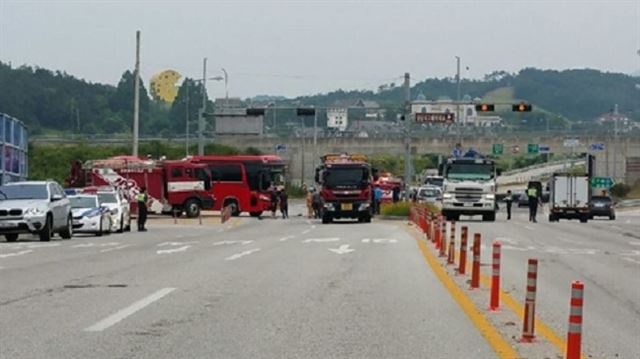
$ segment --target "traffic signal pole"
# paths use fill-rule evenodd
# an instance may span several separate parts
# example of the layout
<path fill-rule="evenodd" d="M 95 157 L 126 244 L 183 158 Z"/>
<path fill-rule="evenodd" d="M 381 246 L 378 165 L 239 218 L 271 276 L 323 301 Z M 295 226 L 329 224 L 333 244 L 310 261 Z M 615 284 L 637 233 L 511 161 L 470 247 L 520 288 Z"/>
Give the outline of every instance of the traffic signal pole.
<path fill-rule="evenodd" d="M 405 157 L 404 172 L 405 186 L 404 184 L 405 190 L 404 199 L 409 202 L 409 186 L 411 179 L 411 154 L 410 150 L 411 140 L 410 136 L 411 116 L 411 108 L 410 85 L 410 75 L 408 72 L 404 74 L 404 84 L 405 98 L 404 109 L 405 127 L 404 131 Z"/>

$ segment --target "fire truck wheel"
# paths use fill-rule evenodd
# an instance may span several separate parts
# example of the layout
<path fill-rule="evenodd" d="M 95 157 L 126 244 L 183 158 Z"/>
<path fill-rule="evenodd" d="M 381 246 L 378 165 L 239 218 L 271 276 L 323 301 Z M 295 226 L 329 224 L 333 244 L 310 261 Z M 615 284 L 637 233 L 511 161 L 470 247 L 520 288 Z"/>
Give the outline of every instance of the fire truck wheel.
<path fill-rule="evenodd" d="M 250 212 L 250 216 L 253 217 L 257 217 L 262 216 L 260 215 L 264 212 L 260 211 L 256 211 L 258 212 Z"/>
<path fill-rule="evenodd" d="M 198 200 L 194 199 L 188 199 L 184 204 L 183 206 L 186 213 L 187 217 L 191 218 L 195 218 L 199 216 L 200 214 L 200 204 Z"/>

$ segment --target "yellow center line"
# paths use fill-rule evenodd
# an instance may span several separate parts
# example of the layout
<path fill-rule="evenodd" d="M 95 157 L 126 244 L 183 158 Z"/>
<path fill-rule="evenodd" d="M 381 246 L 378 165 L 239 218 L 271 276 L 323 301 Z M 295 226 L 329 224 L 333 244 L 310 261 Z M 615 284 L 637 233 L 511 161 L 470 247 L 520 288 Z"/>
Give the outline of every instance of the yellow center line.
<path fill-rule="evenodd" d="M 439 263 L 438 259 L 431 253 L 426 244 L 426 242 L 416 237 L 416 240 L 424 258 L 431 268 L 434 273 L 458 304 L 488 343 L 500 358 L 505 359 L 514 359 L 521 357 L 516 351 L 474 304 L 470 298 L 465 294 Z"/>

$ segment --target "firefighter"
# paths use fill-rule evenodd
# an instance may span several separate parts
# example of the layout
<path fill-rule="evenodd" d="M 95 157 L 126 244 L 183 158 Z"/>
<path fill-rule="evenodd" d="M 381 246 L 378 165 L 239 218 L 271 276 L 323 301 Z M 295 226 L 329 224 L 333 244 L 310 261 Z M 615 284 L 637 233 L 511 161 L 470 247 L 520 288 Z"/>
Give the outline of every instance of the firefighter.
<path fill-rule="evenodd" d="M 137 221 L 138 231 L 142 232 L 147 231 L 145 225 L 147 218 L 148 210 L 147 205 L 149 200 L 148 198 L 147 191 L 146 187 L 142 187 L 136 197 L 137 204 L 138 208 L 138 217 Z"/>
<path fill-rule="evenodd" d="M 283 186 L 279 192 L 279 199 L 280 209 L 282 216 L 283 219 L 287 219 L 289 218 L 288 213 L 288 196 L 284 187 Z"/>
<path fill-rule="evenodd" d="M 373 192 L 374 198 L 374 210 L 375 214 L 380 214 L 380 206 L 383 194 L 383 192 L 379 185 L 376 185 Z"/>
<path fill-rule="evenodd" d="M 540 193 L 538 193 L 538 189 L 532 184 L 527 190 L 528 203 L 529 209 L 529 221 L 537 223 L 536 217 L 537 213 L 537 209 L 539 202 Z"/>
<path fill-rule="evenodd" d="M 511 190 L 508 190 L 506 195 L 504 199 L 506 205 L 507 215 L 507 220 L 510 220 L 511 218 L 512 205 L 513 199 Z"/>

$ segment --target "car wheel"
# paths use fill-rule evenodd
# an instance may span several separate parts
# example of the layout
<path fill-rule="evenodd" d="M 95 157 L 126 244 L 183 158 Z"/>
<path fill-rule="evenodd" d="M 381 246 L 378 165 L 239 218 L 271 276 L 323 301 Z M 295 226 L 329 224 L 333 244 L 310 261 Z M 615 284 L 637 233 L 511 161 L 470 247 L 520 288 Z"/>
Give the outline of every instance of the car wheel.
<path fill-rule="evenodd" d="M 98 237 L 101 237 L 103 234 L 103 230 L 102 219 L 100 222 L 100 227 L 98 231 L 97 231 L 95 235 Z"/>
<path fill-rule="evenodd" d="M 128 217 L 127 224 L 125 228 L 126 233 L 131 231 L 131 216 L 129 215 Z"/>
<path fill-rule="evenodd" d="M 615 220 L 616 218 L 615 214 L 613 214 L 609 216 L 610 221 L 611 220 Z"/>
<path fill-rule="evenodd" d="M 185 202 L 183 206 L 185 211 L 188 218 L 195 218 L 199 216 L 200 214 L 200 205 L 197 199 L 190 199 Z"/>
<path fill-rule="evenodd" d="M 117 232 L 119 233 L 123 233 L 125 228 L 124 223 L 124 217 L 122 214 L 119 222 L 120 222 L 119 230 L 118 228 Z"/>
<path fill-rule="evenodd" d="M 5 234 L 5 238 L 7 242 L 16 242 L 19 236 L 19 234 L 11 233 L 13 234 Z"/>
<path fill-rule="evenodd" d="M 70 217 L 69 216 L 67 220 L 67 224 L 66 228 L 61 231 L 60 234 L 63 239 L 71 239 L 73 235 L 73 227 L 72 218 Z"/>
<path fill-rule="evenodd" d="M 39 233 L 39 237 L 40 241 L 46 242 L 50 241 L 53 235 L 53 231 L 52 218 L 49 214 L 46 218 L 45 224 L 44 226 Z"/>

